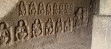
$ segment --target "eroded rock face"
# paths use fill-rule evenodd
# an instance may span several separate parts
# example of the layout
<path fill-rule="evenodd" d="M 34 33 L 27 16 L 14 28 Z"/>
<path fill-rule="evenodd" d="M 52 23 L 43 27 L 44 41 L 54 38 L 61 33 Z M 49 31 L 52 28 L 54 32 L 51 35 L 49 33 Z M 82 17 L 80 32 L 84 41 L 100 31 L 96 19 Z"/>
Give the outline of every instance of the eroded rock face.
<path fill-rule="evenodd" d="M 91 0 L 19 0 L 12 10 L 5 16 L 0 20 L 0 49 L 90 49 L 91 47 L 91 24 L 89 23 L 91 18 L 89 18 L 89 1 Z"/>

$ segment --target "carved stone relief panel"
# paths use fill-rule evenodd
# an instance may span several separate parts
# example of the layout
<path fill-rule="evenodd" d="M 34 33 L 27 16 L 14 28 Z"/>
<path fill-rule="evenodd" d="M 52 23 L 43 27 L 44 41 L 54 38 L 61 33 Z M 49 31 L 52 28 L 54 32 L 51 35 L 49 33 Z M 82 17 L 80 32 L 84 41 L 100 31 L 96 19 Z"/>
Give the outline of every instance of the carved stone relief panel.
<path fill-rule="evenodd" d="M 74 5 L 71 3 L 58 3 L 60 4 L 56 3 L 52 3 L 54 4 L 50 3 L 38 2 L 38 4 L 34 2 L 32 2 L 28 3 L 28 4 L 23 1 L 20 1 L 19 5 L 17 6 L 19 6 L 18 10 L 19 8 L 18 12 L 19 10 L 19 15 L 23 16 L 28 14 L 29 15 L 54 15 L 67 14 L 72 14 L 74 13 L 73 9 L 74 11 Z M 28 6 L 28 7 L 27 8 L 27 6 Z"/>
<path fill-rule="evenodd" d="M 45 0 L 47 1 L 41 0 L 42 1 L 38 0 L 37 1 L 33 0 L 22 0 L 17 3 L 16 8 L 13 9 L 11 14 L 10 12 L 7 16 L 0 20 L 1 24 L 0 22 L 0 45 L 5 45 L 10 44 L 10 41 L 14 43 L 13 45 L 19 42 L 24 42 L 22 43 L 28 42 L 32 40 L 32 41 L 36 39 L 38 43 L 42 41 L 39 41 L 39 39 L 42 40 L 41 38 L 45 38 L 44 39 L 48 37 L 48 38 L 52 38 L 53 35 L 56 35 L 53 37 L 57 38 L 55 36 L 57 35 L 58 37 L 58 33 L 62 34 L 62 31 L 64 35 L 67 32 L 72 32 L 72 30 L 75 30 L 79 28 L 83 27 L 84 24 L 85 27 L 88 26 L 88 22 L 89 18 L 88 15 L 88 11 L 87 13 L 88 9 L 87 6 L 84 6 L 75 4 L 76 2 L 72 0 L 70 0 L 71 2 L 66 1 L 64 0 L 63 2 L 59 1 L 61 2 L 54 0 L 56 1 Z M 7 27 L 7 25 L 8 23 L 10 27 Z M 10 30 L 9 28 L 12 27 L 11 29 L 13 30 Z M 30 36 L 31 36 L 31 38 L 27 38 Z M 27 40 L 28 39 L 30 40 Z M 12 41 L 13 40 L 15 41 Z"/>

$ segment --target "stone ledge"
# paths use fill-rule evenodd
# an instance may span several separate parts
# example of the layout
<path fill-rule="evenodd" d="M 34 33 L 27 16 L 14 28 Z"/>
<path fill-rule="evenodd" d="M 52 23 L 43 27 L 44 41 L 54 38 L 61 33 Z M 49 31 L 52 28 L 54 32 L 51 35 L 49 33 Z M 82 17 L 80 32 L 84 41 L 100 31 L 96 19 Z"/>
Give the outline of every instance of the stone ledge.
<path fill-rule="evenodd" d="M 92 36 L 92 48 L 90 49 L 110 49 L 111 47 L 110 40 L 111 42 L 111 32 L 110 34 L 111 28 L 111 16 L 109 15 L 95 15 L 93 18 L 93 23 Z"/>

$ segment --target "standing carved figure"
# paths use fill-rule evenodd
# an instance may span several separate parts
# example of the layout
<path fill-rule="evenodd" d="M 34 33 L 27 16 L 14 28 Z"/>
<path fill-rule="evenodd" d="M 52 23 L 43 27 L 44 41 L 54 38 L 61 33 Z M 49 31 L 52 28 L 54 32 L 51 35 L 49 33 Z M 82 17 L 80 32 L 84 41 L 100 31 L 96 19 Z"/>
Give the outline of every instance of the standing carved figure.
<path fill-rule="evenodd" d="M 29 6 L 29 14 L 31 15 L 35 15 L 36 13 L 36 7 L 34 3 L 32 1 Z"/>
<path fill-rule="evenodd" d="M 53 14 L 56 15 L 59 13 L 58 5 L 55 3 L 54 2 L 53 9 Z"/>
<path fill-rule="evenodd" d="M 46 7 L 46 15 L 51 15 L 51 5 L 48 3 Z"/>
<path fill-rule="evenodd" d="M 65 23 L 65 29 L 64 27 L 65 31 L 64 29 L 65 32 L 70 31 L 70 24 L 71 26 L 70 22 L 70 18 L 69 17 Z"/>
<path fill-rule="evenodd" d="M 76 28 L 77 24 L 77 16 L 74 16 L 73 21 L 73 28 Z"/>
<path fill-rule="evenodd" d="M 88 9 L 87 8 L 83 8 L 83 19 L 84 27 L 88 25 Z"/>
<path fill-rule="evenodd" d="M 18 26 L 16 28 L 16 37 L 18 41 L 21 40 L 25 40 L 26 39 L 28 35 L 26 25 L 25 27 L 25 22 L 22 20 L 21 19 L 18 23 Z"/>
<path fill-rule="evenodd" d="M 64 10 L 65 10 L 64 4 L 60 4 L 59 9 L 59 14 L 64 14 Z"/>
<path fill-rule="evenodd" d="M 46 23 L 46 35 L 48 35 L 52 34 L 53 30 L 53 26 L 52 19 L 50 17 Z"/>
<path fill-rule="evenodd" d="M 78 27 L 82 25 L 83 17 L 83 9 L 82 8 L 78 8 L 76 13 L 77 19 L 77 25 Z"/>
<path fill-rule="evenodd" d="M 68 13 L 69 8 L 69 4 L 67 2 L 65 5 L 64 13 Z"/>
<path fill-rule="evenodd" d="M 26 15 L 26 6 L 24 2 L 22 0 L 19 5 L 19 15 Z"/>
<path fill-rule="evenodd" d="M 69 11 L 68 9 L 69 12 L 67 13 L 72 14 L 74 13 L 74 8 L 73 4 L 69 4 L 69 9 L 68 7 Z"/>
<path fill-rule="evenodd" d="M 56 23 L 56 32 L 61 32 L 62 30 L 62 25 L 61 18 L 59 18 Z"/>
<path fill-rule="evenodd" d="M 3 22 L 1 23 L 0 24 L 0 45 L 4 44 L 3 45 L 9 44 L 8 43 L 10 39 L 10 34 L 8 30 L 7 31 L 7 27 L 5 23 Z"/>
<path fill-rule="evenodd" d="M 38 19 L 37 18 L 32 26 L 33 28 L 32 29 L 33 35 L 34 37 L 38 37 L 42 34 L 42 30 L 40 20 Z"/>
<path fill-rule="evenodd" d="M 41 3 L 39 3 L 38 8 L 38 14 L 41 15 L 45 13 L 44 5 L 41 1 Z"/>

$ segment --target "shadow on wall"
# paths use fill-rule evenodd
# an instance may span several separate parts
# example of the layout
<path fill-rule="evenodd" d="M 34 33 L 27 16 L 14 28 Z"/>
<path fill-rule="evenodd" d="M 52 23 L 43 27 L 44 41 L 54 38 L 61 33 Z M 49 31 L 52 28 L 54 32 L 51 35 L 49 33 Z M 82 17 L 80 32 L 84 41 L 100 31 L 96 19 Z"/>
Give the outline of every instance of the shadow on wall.
<path fill-rule="evenodd" d="M 19 0 L 0 0 L 0 19 L 3 17 L 7 14 L 8 14 L 8 12 L 12 10 L 12 9 L 16 4 L 18 1 Z"/>

